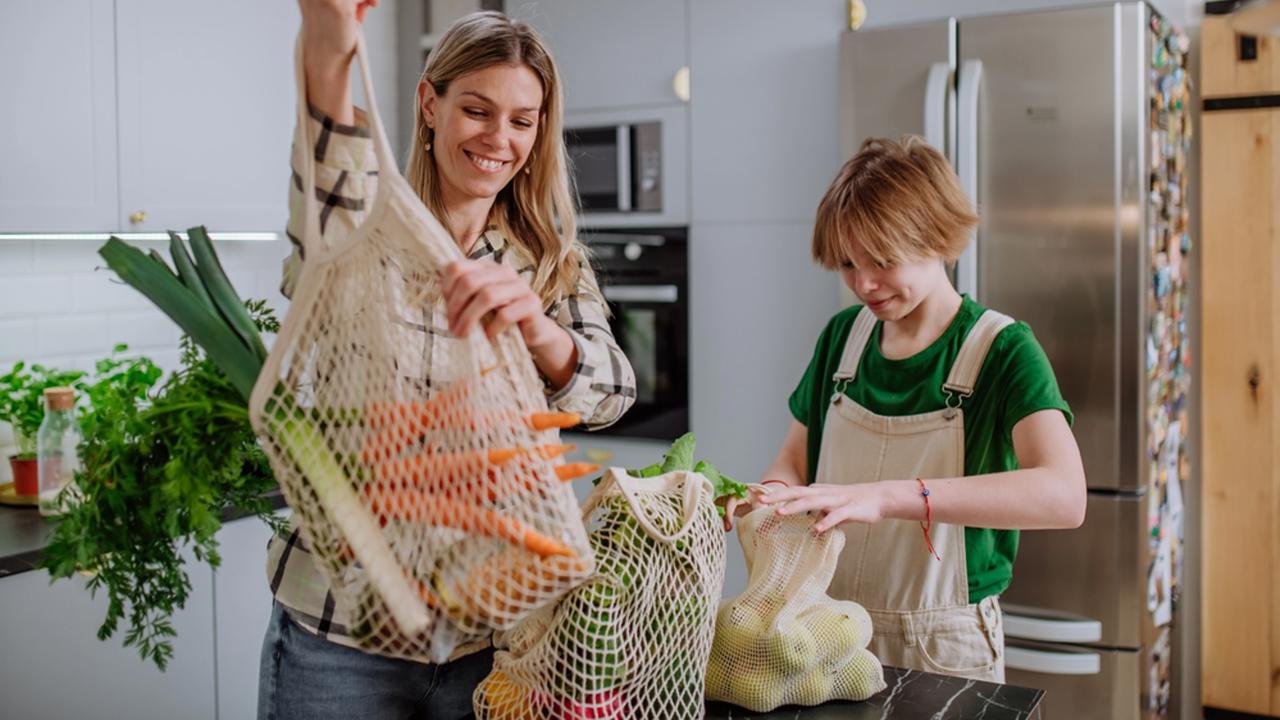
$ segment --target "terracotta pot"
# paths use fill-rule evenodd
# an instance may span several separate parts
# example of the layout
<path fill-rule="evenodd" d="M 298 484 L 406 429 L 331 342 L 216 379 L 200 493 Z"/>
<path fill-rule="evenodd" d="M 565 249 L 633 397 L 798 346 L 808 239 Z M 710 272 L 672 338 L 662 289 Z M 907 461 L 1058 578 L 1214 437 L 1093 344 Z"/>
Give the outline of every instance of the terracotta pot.
<path fill-rule="evenodd" d="M 29 459 L 21 459 L 15 455 L 9 458 L 15 487 L 14 492 L 20 496 L 35 496 L 39 493 L 37 460 L 33 458 Z"/>

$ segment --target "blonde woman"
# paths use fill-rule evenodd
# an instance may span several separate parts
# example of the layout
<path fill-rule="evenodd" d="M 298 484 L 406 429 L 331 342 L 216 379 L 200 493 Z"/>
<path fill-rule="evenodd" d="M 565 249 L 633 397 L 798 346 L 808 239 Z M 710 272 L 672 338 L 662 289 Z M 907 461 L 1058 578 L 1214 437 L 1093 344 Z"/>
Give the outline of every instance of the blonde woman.
<path fill-rule="evenodd" d="M 471 14 L 453 25 L 434 48 L 418 86 L 414 117 L 415 139 L 404 175 L 469 257 L 450 266 L 443 275 L 444 302 L 424 310 L 420 330 L 429 337 L 482 331 L 493 335 L 510 326 L 518 327 L 546 384 L 549 402 L 555 409 L 579 414 L 589 429 L 616 422 L 636 398 L 632 368 L 610 333 L 603 301 L 576 235 L 562 136 L 561 86 L 555 63 L 537 35 L 528 26 L 492 12 Z M 473 689 L 491 668 L 492 652 L 485 643 L 460 647 L 446 664 L 379 656 L 359 650 L 349 634 L 350 609 L 339 605 L 296 531 L 269 545 L 267 574 L 275 601 L 261 656 L 259 718 L 452 719 L 471 714 Z M 317 162 L 315 192 L 321 200 L 320 230 L 327 243 L 358 227 L 376 192 L 376 159 L 362 113 L 352 105 L 348 78 L 360 22 L 377 0 L 300 0 L 303 22 L 303 60 L 312 127 L 295 129 L 295 152 L 313 152 Z M 285 264 L 283 292 L 289 296 L 304 258 L 297 239 L 304 199 L 296 166 L 291 187 L 290 237 L 296 248 Z"/>
<path fill-rule="evenodd" d="M 870 139 L 842 169 L 818 207 L 812 246 L 814 260 L 839 274 L 861 303 L 834 315 L 818 340 L 810 364 L 788 402 L 793 419 L 779 455 L 763 477 L 770 491 L 758 501 L 782 514 L 814 512 L 817 533 L 841 527 L 848 539 L 829 592 L 835 597 L 857 601 L 869 611 L 875 628 L 871 649 L 885 664 L 985 680 L 1004 680 L 1004 640 L 998 596 L 1010 583 L 1020 529 L 1071 528 L 1081 525 L 1086 505 L 1086 483 L 1079 451 L 1069 427 L 1071 416 L 1048 360 L 1029 327 L 959 294 L 949 281 L 945 265 L 959 257 L 977 220 L 947 160 L 918 137 L 901 141 Z"/>

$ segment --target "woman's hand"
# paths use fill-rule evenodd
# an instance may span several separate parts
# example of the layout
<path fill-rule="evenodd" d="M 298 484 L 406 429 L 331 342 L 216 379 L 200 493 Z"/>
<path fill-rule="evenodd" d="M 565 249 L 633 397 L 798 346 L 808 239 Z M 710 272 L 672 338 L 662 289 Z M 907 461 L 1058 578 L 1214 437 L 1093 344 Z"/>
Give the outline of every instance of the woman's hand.
<path fill-rule="evenodd" d="M 487 259 L 458 261 L 450 264 L 441 278 L 450 332 L 459 337 L 465 337 L 478 325 L 482 325 L 488 337 L 493 338 L 509 327 L 518 326 L 526 344 L 535 355 L 543 348 L 561 339 L 571 342 L 563 328 L 544 313 L 541 300 L 510 266 Z"/>
<path fill-rule="evenodd" d="M 816 484 L 805 486 L 790 486 L 773 489 L 759 497 L 758 502 L 761 506 L 774 507 L 779 515 L 788 515 L 815 511 L 821 518 L 814 524 L 814 531 L 820 533 L 847 522 L 875 523 L 884 518 L 885 498 L 878 482 L 848 485 Z"/>
<path fill-rule="evenodd" d="M 308 101 L 322 113 L 341 125 L 354 125 L 356 118 L 350 95 L 349 66 L 354 54 L 360 25 L 368 9 L 378 5 L 379 0 L 298 0 L 302 17 L 303 61 Z"/>
<path fill-rule="evenodd" d="M 326 63 L 346 65 L 354 52 L 360 24 L 369 8 L 378 6 L 380 0 L 298 0 L 301 14 L 304 39 L 304 49 L 308 62 L 315 61 L 319 66 Z"/>

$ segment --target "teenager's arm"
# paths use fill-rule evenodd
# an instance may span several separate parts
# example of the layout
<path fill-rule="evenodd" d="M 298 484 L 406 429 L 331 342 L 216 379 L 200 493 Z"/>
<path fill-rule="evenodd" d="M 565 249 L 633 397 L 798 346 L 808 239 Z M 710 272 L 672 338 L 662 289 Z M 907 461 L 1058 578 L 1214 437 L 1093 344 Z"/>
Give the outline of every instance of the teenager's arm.
<path fill-rule="evenodd" d="M 1061 529 L 1078 527 L 1084 520 L 1086 501 L 1086 483 L 1080 453 L 1063 414 L 1055 409 L 1034 412 L 1015 425 L 1012 436 L 1020 470 L 954 478 L 926 479 L 931 517 L 934 522 L 1000 529 Z M 821 531 L 847 521 L 874 522 L 887 518 L 917 521 L 925 520 L 925 504 L 916 478 L 853 485 L 818 485 L 780 490 L 761 498 L 761 503 L 779 506 L 779 512 L 786 514 L 815 510 L 826 515 L 814 526 Z"/>

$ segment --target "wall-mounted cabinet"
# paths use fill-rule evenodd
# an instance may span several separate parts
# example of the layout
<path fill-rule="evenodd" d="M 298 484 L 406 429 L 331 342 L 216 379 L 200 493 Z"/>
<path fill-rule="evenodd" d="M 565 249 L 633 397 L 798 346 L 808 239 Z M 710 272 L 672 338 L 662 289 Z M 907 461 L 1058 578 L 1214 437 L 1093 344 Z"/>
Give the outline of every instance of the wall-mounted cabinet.
<path fill-rule="evenodd" d="M 5 172 L 0 175 L 0 232 L 90 232 L 180 229 L 199 223 L 221 231 L 279 231 L 286 219 L 288 151 L 294 115 L 293 43 L 299 24 L 296 4 L 233 0 L 214 3 L 182 0 L 66 0 L 59 2 L 21 2 L 0 4 L 0 58 L 7 67 L 21 69 L 0 77 L 0 90 L 12 110 L 0 116 L 0 156 L 5 158 Z"/>

